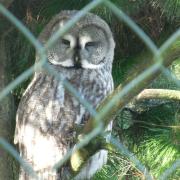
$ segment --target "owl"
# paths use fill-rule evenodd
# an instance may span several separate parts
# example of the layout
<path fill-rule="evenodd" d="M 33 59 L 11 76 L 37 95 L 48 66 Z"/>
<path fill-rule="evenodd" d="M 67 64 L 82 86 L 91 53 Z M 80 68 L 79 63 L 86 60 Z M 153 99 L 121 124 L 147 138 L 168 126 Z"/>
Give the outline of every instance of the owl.
<path fill-rule="evenodd" d="M 86 108 L 63 86 L 62 82 L 42 68 L 36 71 L 32 80 L 22 97 L 17 111 L 15 137 L 14 142 L 19 145 L 20 156 L 28 162 L 33 168 L 40 179 L 49 180 L 62 179 L 70 179 L 70 175 L 71 168 L 68 163 L 65 164 L 55 172 L 52 168 L 75 144 L 76 130 L 76 126 L 85 124 L 91 115 Z M 82 18 L 67 32 L 60 38 L 56 42 L 52 47 L 47 50 L 47 64 L 52 67 L 56 73 L 63 75 L 81 95 L 85 99 L 96 109 L 105 97 L 113 91 L 112 66 L 115 45 L 111 31 L 106 22 L 96 15 L 89 13 Z M 44 45 L 53 34 L 60 28 L 62 28 L 67 21 L 73 18 L 78 11 L 70 11 L 66 10 L 59 13 L 49 22 L 39 36 L 39 41 Z M 97 152 L 93 155 L 88 160 L 77 175 L 75 179 L 89 179 L 107 162 L 107 151 L 102 149 Z M 32 179 L 25 171 L 21 170 L 19 179 L 24 180 Z M 113 127 L 111 122 L 106 129 L 110 130 Z M 37 55 L 36 61 L 40 60 Z"/>

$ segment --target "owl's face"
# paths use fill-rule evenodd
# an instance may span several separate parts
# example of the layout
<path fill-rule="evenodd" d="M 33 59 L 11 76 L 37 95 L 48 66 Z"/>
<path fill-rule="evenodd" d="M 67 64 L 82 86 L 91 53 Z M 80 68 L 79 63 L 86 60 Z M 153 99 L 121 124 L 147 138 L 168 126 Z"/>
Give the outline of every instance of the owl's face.
<path fill-rule="evenodd" d="M 77 68 L 91 69 L 95 69 L 100 68 L 104 66 L 108 63 L 112 63 L 112 58 L 114 50 L 114 43 L 112 35 L 110 30 L 107 24 L 101 19 L 97 16 L 90 13 L 87 15 L 78 22 L 69 31 L 56 41 L 52 48 L 48 50 L 48 59 L 50 63 L 54 65 L 58 65 L 67 68 L 72 68 L 79 69 Z M 49 31 L 49 36 L 52 36 L 58 29 L 63 27 L 66 22 L 73 17 L 73 15 L 78 11 L 65 11 L 65 13 L 60 13 L 56 20 L 52 23 L 50 23 L 51 27 L 51 31 Z"/>

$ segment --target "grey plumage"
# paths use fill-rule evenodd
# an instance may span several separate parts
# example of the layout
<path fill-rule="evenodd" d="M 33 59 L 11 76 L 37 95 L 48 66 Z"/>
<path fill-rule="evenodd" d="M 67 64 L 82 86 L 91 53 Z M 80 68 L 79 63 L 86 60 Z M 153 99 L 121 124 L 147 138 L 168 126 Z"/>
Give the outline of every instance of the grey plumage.
<path fill-rule="evenodd" d="M 20 102 L 17 114 L 15 136 L 15 143 L 18 143 L 21 156 L 30 163 L 41 179 L 68 179 L 67 175 L 70 168 L 66 165 L 57 172 L 52 172 L 52 166 L 64 156 L 70 147 L 74 146 L 74 138 L 76 134 L 74 127 L 77 124 L 83 124 L 89 119 L 89 112 L 63 87 L 62 83 L 42 69 L 35 74 L 30 84 L 26 90 Z M 78 92 L 96 108 L 100 103 L 113 89 L 113 82 L 111 72 L 114 53 L 114 41 L 110 30 L 107 24 L 100 18 L 93 14 L 89 13 L 84 17 L 70 30 L 61 38 L 55 44 L 52 48 L 47 51 L 48 61 L 49 65 L 53 67 L 57 72 L 62 74 L 78 91 Z M 63 11 L 54 17 L 43 30 L 39 37 L 40 43 L 45 44 L 55 31 L 63 26 L 65 22 L 73 17 L 77 11 Z M 77 179 L 88 179 L 99 169 L 106 163 L 107 157 L 107 151 L 101 150 L 90 159 L 79 174 Z M 20 180 L 32 179 L 22 170 L 20 174 Z M 111 123 L 108 128 L 111 129 Z M 39 59 L 37 54 L 37 61 Z"/>

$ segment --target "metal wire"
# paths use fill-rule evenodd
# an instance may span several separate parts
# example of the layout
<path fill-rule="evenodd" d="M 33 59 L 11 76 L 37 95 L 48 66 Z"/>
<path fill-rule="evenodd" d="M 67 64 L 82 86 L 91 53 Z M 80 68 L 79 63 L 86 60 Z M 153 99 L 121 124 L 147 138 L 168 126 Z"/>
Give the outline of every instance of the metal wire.
<path fill-rule="evenodd" d="M 180 29 L 178 29 L 159 49 L 150 38 L 137 24 L 120 9 L 111 2 L 107 0 L 93 0 L 78 12 L 71 20 L 66 23 L 64 27 L 58 30 L 48 41 L 44 48 L 42 45 L 28 29 L 12 14 L 4 7 L 0 3 L 0 13 L 4 15 L 29 41 L 33 45 L 40 57 L 40 61 L 30 68 L 24 72 L 0 92 L 0 101 L 5 97 L 15 88 L 26 79 L 33 74 L 35 68 L 40 68 L 43 66 L 47 71 L 58 79 L 62 81 L 66 89 L 72 93 L 77 99 L 89 112 L 96 120 L 99 126 L 93 129 L 90 133 L 85 136 L 85 138 L 72 149 L 68 151 L 64 158 L 54 165 L 55 169 L 63 165 L 70 157 L 74 151 L 81 148 L 103 131 L 102 119 L 108 114 L 118 101 L 119 101 L 130 91 L 135 87 L 138 87 L 144 80 L 152 75 L 160 69 L 165 75 L 169 77 L 180 87 L 179 81 L 171 74 L 168 69 L 163 66 L 163 59 L 162 55 L 180 36 Z M 154 64 L 143 72 L 135 79 L 125 86 L 120 93 L 114 95 L 99 113 L 97 113 L 90 103 L 83 99 L 76 89 L 61 75 L 57 74 L 53 69 L 46 64 L 46 50 L 52 46 L 57 40 L 60 37 L 70 29 L 71 27 L 91 10 L 102 3 L 108 7 L 113 13 L 125 23 L 134 31 L 150 50 L 154 57 Z M 152 175 L 148 171 L 146 167 L 130 152 L 129 153 L 128 149 L 122 144 L 112 137 L 111 142 L 120 151 L 127 156 L 144 175 L 146 179 L 153 179 Z M 32 167 L 25 162 L 19 155 L 11 145 L 4 139 L 0 138 L 0 145 L 14 157 L 18 161 L 25 171 L 37 179 L 37 176 Z M 163 173 L 161 179 L 167 177 L 180 165 L 178 160 L 167 170 Z"/>

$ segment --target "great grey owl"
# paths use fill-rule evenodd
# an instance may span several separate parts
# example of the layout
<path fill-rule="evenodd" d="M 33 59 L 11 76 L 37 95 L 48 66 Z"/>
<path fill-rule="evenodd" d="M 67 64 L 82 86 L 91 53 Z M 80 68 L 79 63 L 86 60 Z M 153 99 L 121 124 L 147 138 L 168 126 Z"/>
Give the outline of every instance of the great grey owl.
<path fill-rule="evenodd" d="M 35 72 L 34 76 L 30 84 L 26 90 L 20 102 L 17 113 L 15 134 L 15 138 L 14 142 L 19 144 L 19 149 L 21 157 L 25 159 L 34 169 L 41 179 L 47 180 L 64 179 L 68 179 L 68 173 L 70 169 L 68 162 L 55 173 L 52 169 L 53 165 L 57 163 L 67 152 L 75 144 L 74 139 L 76 135 L 75 126 L 79 124 L 82 125 L 89 119 L 89 113 L 78 100 L 65 89 L 61 81 L 41 68 L 41 70 Z M 89 12 L 85 17 L 82 18 L 49 49 L 47 51 L 48 65 L 54 68 L 56 72 L 61 74 L 74 86 L 84 99 L 88 101 L 96 108 L 102 101 L 113 89 L 113 82 L 111 72 L 115 45 L 111 31 L 106 22 L 99 17 Z M 69 11 L 67 10 L 60 13 L 53 18 L 47 25 L 42 32 L 39 37 L 40 42 L 45 45 L 47 41 L 58 29 L 63 27 L 65 23 L 75 15 L 79 11 Z M 87 162 L 76 177 L 79 179 L 88 179 L 107 162 L 107 150 L 100 150 L 93 155 Z M 28 180 L 32 178 L 25 172 L 21 170 L 19 179 L 24 180 Z M 107 127 L 111 130 L 111 124 Z"/>

